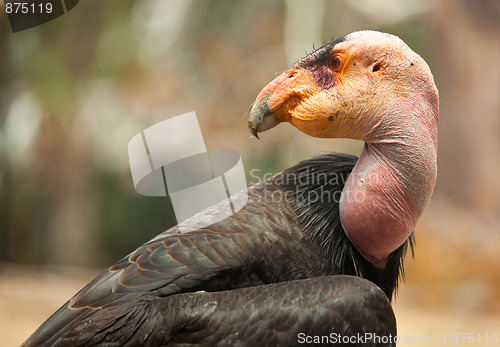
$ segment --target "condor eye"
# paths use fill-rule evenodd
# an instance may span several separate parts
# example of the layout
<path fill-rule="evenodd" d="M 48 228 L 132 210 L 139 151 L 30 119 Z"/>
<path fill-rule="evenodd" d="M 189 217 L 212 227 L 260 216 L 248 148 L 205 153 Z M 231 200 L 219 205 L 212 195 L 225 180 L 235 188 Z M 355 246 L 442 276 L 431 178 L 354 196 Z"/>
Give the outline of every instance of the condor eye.
<path fill-rule="evenodd" d="M 337 55 L 335 55 L 330 58 L 330 66 L 333 70 L 337 71 L 340 68 L 342 61 L 341 57 Z"/>

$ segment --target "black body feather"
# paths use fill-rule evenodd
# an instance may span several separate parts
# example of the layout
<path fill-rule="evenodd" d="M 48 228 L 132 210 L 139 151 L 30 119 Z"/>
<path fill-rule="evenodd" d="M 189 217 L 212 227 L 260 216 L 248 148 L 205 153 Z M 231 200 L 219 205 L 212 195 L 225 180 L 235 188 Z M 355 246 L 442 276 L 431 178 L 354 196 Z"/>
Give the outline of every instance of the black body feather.
<path fill-rule="evenodd" d="M 184 344 L 219 345 L 237 344 L 242 345 L 298 345 L 298 334 L 351 334 L 371 332 L 381 335 L 396 334 L 395 320 L 389 303 L 402 272 L 402 262 L 408 246 L 413 247 L 413 236 L 390 256 L 385 269 L 375 268 L 360 255 L 345 234 L 340 223 L 338 199 L 347 178 L 358 159 L 348 155 L 326 154 L 303 162 L 241 193 L 249 195 L 246 206 L 230 217 L 209 227 L 197 228 L 196 220 L 207 218 L 223 205 L 217 205 L 193 218 L 191 232 L 181 234 L 177 227 L 167 230 L 114 265 L 84 288 L 54 314 L 25 342 L 25 346 L 72 346 L 98 344 L 105 346 L 131 345 L 147 345 L 151 346 Z"/>

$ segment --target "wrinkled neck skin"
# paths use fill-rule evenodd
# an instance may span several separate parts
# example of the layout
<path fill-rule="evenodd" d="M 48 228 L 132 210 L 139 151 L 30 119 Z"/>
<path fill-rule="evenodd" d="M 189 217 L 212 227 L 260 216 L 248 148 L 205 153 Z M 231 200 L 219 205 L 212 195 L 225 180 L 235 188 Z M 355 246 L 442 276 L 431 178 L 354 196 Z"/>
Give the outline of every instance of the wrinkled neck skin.
<path fill-rule="evenodd" d="M 347 235 L 364 258 L 376 266 L 383 268 L 389 255 L 406 241 L 432 195 L 436 179 L 437 169 L 437 122 L 438 118 L 437 107 L 426 109 L 423 103 L 396 110 L 389 118 L 394 121 L 374 125 L 365 139 L 365 146 L 343 190 L 340 205 L 341 222 Z"/>

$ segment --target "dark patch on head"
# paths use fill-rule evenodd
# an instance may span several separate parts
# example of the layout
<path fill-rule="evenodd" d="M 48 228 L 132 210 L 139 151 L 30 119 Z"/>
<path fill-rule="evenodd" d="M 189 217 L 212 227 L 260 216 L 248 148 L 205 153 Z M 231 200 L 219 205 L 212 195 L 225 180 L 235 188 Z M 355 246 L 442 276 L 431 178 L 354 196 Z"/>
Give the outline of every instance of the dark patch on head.
<path fill-rule="evenodd" d="M 331 52 L 335 45 L 345 40 L 344 38 L 340 38 L 324 45 L 307 56 L 298 61 L 297 65 L 301 67 L 307 71 L 313 79 L 318 88 L 323 89 L 331 89 L 335 84 L 334 74 L 329 65 L 331 56 Z"/>
<path fill-rule="evenodd" d="M 334 117 L 333 116 L 329 116 L 328 119 L 328 121 L 334 121 Z"/>
<path fill-rule="evenodd" d="M 410 66 L 414 66 L 414 64 L 411 60 L 410 62 Z"/>

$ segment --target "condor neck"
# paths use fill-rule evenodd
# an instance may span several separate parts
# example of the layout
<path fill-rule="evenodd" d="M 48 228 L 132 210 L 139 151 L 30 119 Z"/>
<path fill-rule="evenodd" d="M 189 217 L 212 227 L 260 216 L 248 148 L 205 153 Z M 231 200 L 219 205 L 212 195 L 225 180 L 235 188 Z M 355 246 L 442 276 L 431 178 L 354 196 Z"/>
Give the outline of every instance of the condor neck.
<path fill-rule="evenodd" d="M 340 205 L 341 222 L 348 237 L 364 258 L 379 267 L 384 267 L 387 257 L 407 240 L 431 196 L 435 185 L 437 170 L 437 111 L 435 117 L 430 118 L 419 115 L 403 118 L 411 121 L 400 122 L 396 128 L 386 125 L 377 127 L 385 131 L 371 130 L 370 137 L 366 139 L 364 148 L 343 190 Z"/>

